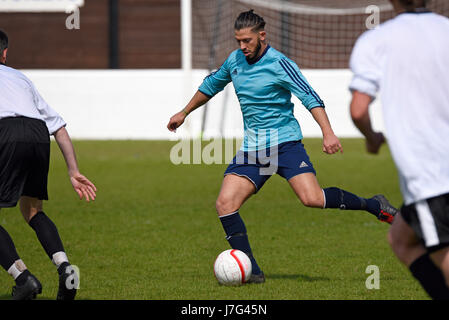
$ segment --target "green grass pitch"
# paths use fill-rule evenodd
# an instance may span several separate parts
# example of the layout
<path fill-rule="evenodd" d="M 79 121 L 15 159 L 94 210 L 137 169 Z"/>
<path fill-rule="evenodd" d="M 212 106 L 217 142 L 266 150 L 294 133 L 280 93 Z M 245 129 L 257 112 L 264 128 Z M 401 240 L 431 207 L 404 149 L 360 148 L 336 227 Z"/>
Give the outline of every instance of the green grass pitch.
<path fill-rule="evenodd" d="M 394 256 L 386 240 L 389 225 L 379 222 L 370 214 L 360 211 L 320 210 L 303 207 L 287 183 L 280 176 L 273 176 L 258 194 L 250 198 L 240 211 L 246 225 L 254 254 L 266 275 L 266 283 L 259 285 L 246 285 L 239 287 L 224 287 L 219 285 L 213 276 L 213 263 L 218 254 L 229 247 L 215 211 L 215 204 L 226 165 L 173 165 L 169 158 L 171 147 L 177 142 L 149 141 L 74 141 L 81 171 L 95 183 L 98 189 L 96 202 L 90 203 L 79 201 L 68 180 L 65 165 L 61 154 L 53 141 L 49 182 L 50 201 L 46 202 L 44 210 L 57 226 L 72 264 L 80 268 L 80 289 L 76 299 L 149 299 L 153 300 L 202 299 L 274 299 L 278 300 L 325 299 L 427 299 L 426 295 L 404 266 Z M 330 156 L 321 152 L 321 139 L 305 139 L 304 143 L 317 171 L 317 177 L 322 187 L 337 186 L 366 197 L 383 192 L 396 207 L 402 203 L 396 170 L 387 147 L 382 147 L 380 155 L 366 155 L 362 139 L 342 139 L 344 153 Z M 56 270 L 44 252 L 31 228 L 26 225 L 17 208 L 0 210 L 0 224 L 7 229 L 15 242 L 19 254 L 29 268 L 43 283 L 43 292 L 39 299 L 55 299 L 58 282 Z M 369 265 L 378 265 L 380 274 L 380 289 L 366 289 L 365 282 L 369 275 L 365 271 Z M 0 299 L 9 299 L 13 281 L 6 272 L 0 271 Z"/>

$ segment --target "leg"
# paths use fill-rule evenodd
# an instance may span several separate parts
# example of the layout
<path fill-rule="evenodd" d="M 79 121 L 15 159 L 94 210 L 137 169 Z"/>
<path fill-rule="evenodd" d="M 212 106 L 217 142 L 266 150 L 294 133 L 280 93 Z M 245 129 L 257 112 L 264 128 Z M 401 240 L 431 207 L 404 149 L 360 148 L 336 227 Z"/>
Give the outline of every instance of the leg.
<path fill-rule="evenodd" d="M 32 197 L 22 196 L 20 199 L 20 207 L 23 217 L 35 232 L 41 244 L 51 261 L 56 265 L 59 276 L 59 282 L 58 299 L 63 300 L 73 300 L 76 294 L 76 290 L 78 278 L 74 273 L 73 269 L 70 265 L 56 226 L 46 215 L 43 211 L 42 200 Z M 75 282 L 69 287 L 67 284 L 67 280 L 70 276 L 71 278 L 70 282 Z"/>
<path fill-rule="evenodd" d="M 35 198 L 24 196 L 20 197 L 20 209 L 25 220 L 35 232 L 40 242 L 47 254 L 54 264 L 58 267 L 63 263 L 68 261 L 64 252 L 64 248 L 57 229 L 53 222 L 48 218 L 42 210 L 43 209 L 42 200 Z"/>
<path fill-rule="evenodd" d="M 26 270 L 26 266 L 21 261 L 14 244 L 13 241 L 7 231 L 0 225 L 0 265 L 17 281 L 18 277 Z"/>
<path fill-rule="evenodd" d="M 29 224 L 31 219 L 39 212 L 41 212 L 43 208 L 42 200 L 35 198 L 24 196 L 22 196 L 19 203 L 20 209 L 23 216 L 26 222 Z"/>
<path fill-rule="evenodd" d="M 449 247 L 444 247 L 446 248 L 441 249 L 430 254 L 431 259 L 435 264 L 442 272 L 444 276 L 446 284 L 449 288 Z"/>
<path fill-rule="evenodd" d="M 0 265 L 12 276 L 16 283 L 16 286 L 14 286 L 12 296 L 14 300 L 26 300 L 34 298 L 38 294 L 42 292 L 42 287 L 40 283 L 28 270 L 26 266 L 17 254 L 15 246 L 7 231 L 0 225 Z"/>
<path fill-rule="evenodd" d="M 397 211 L 397 209 L 391 206 L 386 199 L 381 194 L 368 199 L 360 197 L 347 191 L 334 187 L 321 189 L 315 175 L 309 172 L 306 172 L 292 177 L 288 181 L 294 191 L 303 204 L 308 207 L 323 208 L 335 208 L 349 210 L 364 210 L 376 216 L 379 220 L 391 223 Z"/>
<path fill-rule="evenodd" d="M 224 178 L 220 192 L 216 202 L 216 208 L 217 212 L 220 217 L 234 212 L 239 210 L 243 204 L 256 190 L 254 184 L 247 178 L 232 174 L 227 174 Z"/>
<path fill-rule="evenodd" d="M 252 276 L 249 282 L 262 282 L 263 275 L 252 253 L 251 246 L 250 246 L 245 225 L 238 211 L 243 204 L 256 190 L 255 186 L 249 179 L 233 174 L 229 174 L 225 176 L 216 204 L 216 209 L 223 227 L 226 234 L 226 238 L 233 249 L 237 249 L 246 253 L 250 259 L 252 264 Z M 261 281 L 255 281 L 256 278 Z"/>
<path fill-rule="evenodd" d="M 299 174 L 289 179 L 288 182 L 302 203 L 307 207 L 322 208 L 334 208 L 354 210 L 364 210 L 368 209 L 368 205 L 369 199 L 364 199 L 346 191 L 335 187 L 331 188 L 322 189 L 317 180 L 315 174 L 308 172 Z M 377 201 L 373 203 L 379 207 Z"/>
<path fill-rule="evenodd" d="M 324 193 L 319 184 L 314 173 L 306 172 L 295 176 L 288 180 L 289 183 L 295 193 L 303 204 L 308 207 L 321 208 L 325 208 L 325 200 Z"/>
<path fill-rule="evenodd" d="M 26 118 L 11 118 L 0 120 L 0 130 L 2 137 L 0 144 L 0 200 L 0 207 L 16 207 L 28 179 L 33 161 L 29 160 L 34 156 L 34 151 L 32 143 L 25 142 L 23 138 L 32 135 L 33 139 L 38 139 L 34 130 L 27 131 L 30 127 Z M 32 299 L 39 293 L 41 293 L 42 287 L 38 280 L 31 274 L 21 259 L 20 259 L 13 242 L 7 231 L 2 227 L 0 227 L 0 263 L 5 270 L 14 278 L 16 284 L 13 288 L 12 299 L 19 300 Z M 46 127 L 43 122 L 41 126 Z M 30 119 L 30 122 L 37 121 Z"/>
<path fill-rule="evenodd" d="M 389 231 L 388 236 L 388 240 L 393 251 L 398 258 L 405 266 L 409 268 L 412 263 L 427 252 L 425 248 L 419 241 L 414 231 L 406 222 L 403 218 L 401 214 L 397 214 L 395 219 Z"/>
<path fill-rule="evenodd" d="M 432 299 L 449 299 L 449 289 L 442 273 L 435 263 L 433 263 L 424 247 L 419 241 L 414 231 L 401 216 L 401 214 L 397 214 L 391 227 L 388 236 L 389 242 L 395 254 L 402 263 L 409 268 L 412 274 L 419 282 Z"/>
<path fill-rule="evenodd" d="M 435 248 L 428 250 L 431 251 L 430 256 L 432 260 L 442 271 L 444 275 L 446 283 L 449 288 L 449 238 L 448 234 L 449 230 L 449 223 L 447 218 L 449 214 L 449 193 L 440 197 L 436 197 L 428 200 L 429 209 L 430 209 L 433 215 L 434 222 L 436 225 L 437 230 L 441 230 L 440 235 L 441 237 L 439 241 L 440 245 Z"/>

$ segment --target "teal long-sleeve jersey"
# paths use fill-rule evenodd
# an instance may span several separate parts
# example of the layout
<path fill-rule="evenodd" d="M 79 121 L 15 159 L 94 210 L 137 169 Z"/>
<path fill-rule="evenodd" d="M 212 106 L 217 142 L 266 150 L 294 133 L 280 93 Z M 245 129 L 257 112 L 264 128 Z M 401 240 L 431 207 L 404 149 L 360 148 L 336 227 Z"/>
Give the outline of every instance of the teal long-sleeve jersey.
<path fill-rule="evenodd" d="M 232 81 L 240 104 L 244 123 L 244 138 L 241 150 L 246 151 L 253 151 L 272 147 L 284 142 L 299 140 L 303 138 L 300 126 L 293 113 L 294 105 L 291 101 L 291 93 L 295 95 L 309 111 L 316 107 L 325 107 L 323 102 L 304 77 L 295 63 L 283 54 L 268 45 L 261 57 L 252 63 L 248 62 L 240 48 L 232 52 L 220 68 L 206 77 L 198 89 L 202 93 L 211 98 L 224 89 L 227 84 Z"/>

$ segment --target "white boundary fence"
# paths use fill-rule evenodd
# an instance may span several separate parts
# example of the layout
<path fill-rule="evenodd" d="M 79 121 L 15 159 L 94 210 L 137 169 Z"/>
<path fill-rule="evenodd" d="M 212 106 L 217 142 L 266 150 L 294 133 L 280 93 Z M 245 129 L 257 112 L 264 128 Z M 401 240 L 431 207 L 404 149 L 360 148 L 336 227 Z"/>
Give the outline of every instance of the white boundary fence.
<path fill-rule="evenodd" d="M 196 138 L 200 136 L 202 113 L 201 108 L 189 115 L 188 120 L 176 133 L 169 132 L 166 128 L 170 116 L 183 108 L 207 74 L 207 70 L 194 70 L 188 75 L 181 69 L 169 70 L 22 70 L 34 83 L 46 101 L 61 114 L 68 124 L 67 128 L 74 139 L 141 139 L 176 140 L 182 138 Z M 339 137 L 360 137 L 360 134 L 352 123 L 349 113 L 349 105 L 351 97 L 348 87 L 351 77 L 350 70 L 302 70 L 304 75 L 323 100 L 334 130 Z M 242 118 L 239 105 L 231 83 L 226 89 L 211 100 L 208 105 L 209 111 L 204 134 L 204 138 L 221 137 L 221 121 L 225 138 L 240 138 L 243 133 Z M 321 137 L 321 131 L 310 114 L 301 104 L 294 95 L 295 113 L 305 137 Z M 383 130 L 383 124 L 380 103 L 377 99 L 371 108 L 374 129 Z"/>
<path fill-rule="evenodd" d="M 77 8 L 84 6 L 84 0 L 0 0 L 0 12 L 73 12 Z"/>

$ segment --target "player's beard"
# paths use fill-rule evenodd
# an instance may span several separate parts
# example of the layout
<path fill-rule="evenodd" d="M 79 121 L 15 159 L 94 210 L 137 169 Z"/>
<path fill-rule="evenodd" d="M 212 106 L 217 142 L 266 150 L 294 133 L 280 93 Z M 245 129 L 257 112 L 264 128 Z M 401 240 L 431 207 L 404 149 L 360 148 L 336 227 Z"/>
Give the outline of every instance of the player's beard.
<path fill-rule="evenodd" d="M 260 39 L 258 39 L 258 43 L 256 47 L 254 56 L 250 58 L 251 57 L 246 57 L 246 59 L 248 63 L 252 63 L 258 59 L 259 58 L 259 54 L 261 50 L 261 43 Z"/>

